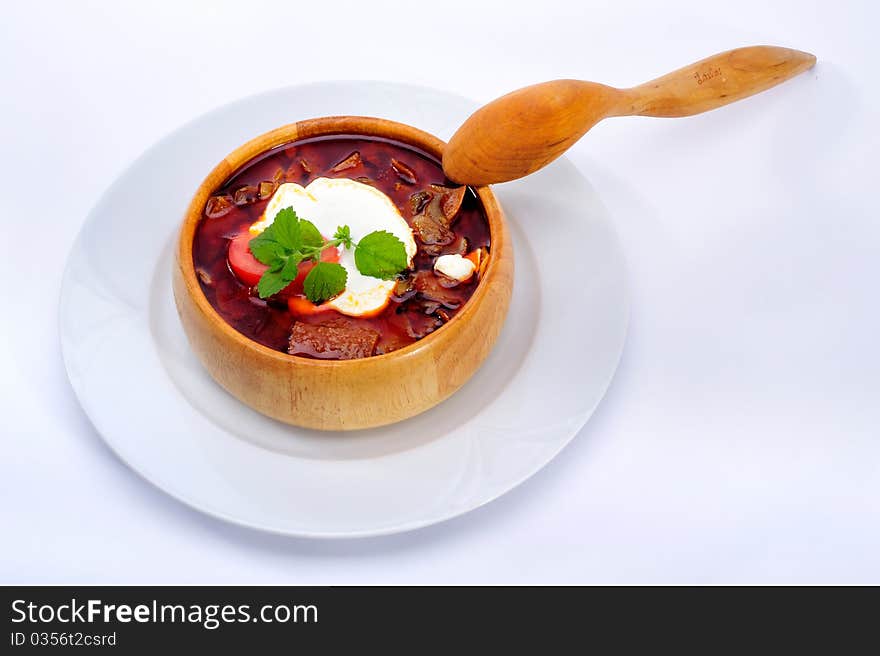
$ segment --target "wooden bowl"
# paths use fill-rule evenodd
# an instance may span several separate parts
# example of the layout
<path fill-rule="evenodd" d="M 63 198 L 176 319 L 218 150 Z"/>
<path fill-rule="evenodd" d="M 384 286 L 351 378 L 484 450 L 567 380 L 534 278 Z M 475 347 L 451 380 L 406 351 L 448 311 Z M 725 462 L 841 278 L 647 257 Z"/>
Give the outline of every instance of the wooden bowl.
<path fill-rule="evenodd" d="M 254 342 L 227 324 L 208 302 L 197 281 L 193 259 L 193 238 L 208 198 L 248 161 L 271 148 L 298 140 L 325 135 L 361 135 L 388 138 L 415 147 L 440 160 L 445 144 L 434 136 L 404 124 L 376 118 L 342 116 L 313 119 L 290 124 L 268 132 L 237 148 L 213 169 L 198 188 L 183 218 L 173 275 L 173 290 L 179 314 L 192 348 L 213 378 L 234 396 L 261 413 L 290 424 L 322 430 L 347 430 L 373 427 L 396 422 L 425 411 L 450 396 L 473 375 L 493 347 L 507 313 L 512 288 L 513 262 L 511 244 L 501 209 L 489 187 L 475 188 L 487 216 L 490 230 L 490 258 L 483 277 L 470 299 L 448 323 L 424 338 L 397 351 L 358 360 L 334 361 L 291 356 Z"/>

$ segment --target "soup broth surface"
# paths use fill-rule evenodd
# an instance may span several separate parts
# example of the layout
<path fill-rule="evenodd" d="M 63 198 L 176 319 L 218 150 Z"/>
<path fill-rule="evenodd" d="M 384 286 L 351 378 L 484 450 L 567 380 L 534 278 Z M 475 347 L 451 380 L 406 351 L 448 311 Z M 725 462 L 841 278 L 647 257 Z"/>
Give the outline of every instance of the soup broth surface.
<path fill-rule="evenodd" d="M 388 353 L 418 341 L 449 322 L 473 294 L 490 253 L 489 223 L 474 191 L 466 188 L 461 206 L 451 219 L 441 213 L 447 198 L 456 190 L 434 158 L 403 144 L 376 138 L 333 136 L 295 142 L 264 153 L 242 167 L 208 201 L 194 237 L 193 258 L 200 285 L 209 303 L 227 323 L 245 336 L 272 349 L 302 357 L 344 359 Z M 413 230 L 418 249 L 411 268 L 399 275 L 389 304 L 375 316 L 354 318 L 331 309 L 317 314 L 297 313 L 285 293 L 261 300 L 254 287 L 239 281 L 228 261 L 229 243 L 260 219 L 273 192 L 282 183 L 291 182 L 306 186 L 318 177 L 349 178 L 373 186 L 387 195 Z M 450 254 L 466 255 L 477 265 L 475 274 L 464 283 L 449 279 L 433 270 L 437 257 Z"/>

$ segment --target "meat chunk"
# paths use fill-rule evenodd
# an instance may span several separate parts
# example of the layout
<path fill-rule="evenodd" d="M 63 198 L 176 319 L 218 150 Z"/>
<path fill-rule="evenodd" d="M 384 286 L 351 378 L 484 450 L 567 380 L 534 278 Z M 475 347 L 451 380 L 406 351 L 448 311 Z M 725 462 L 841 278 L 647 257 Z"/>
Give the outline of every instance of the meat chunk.
<path fill-rule="evenodd" d="M 443 246 L 440 250 L 441 255 L 455 254 L 464 255 L 467 253 L 468 247 L 467 239 L 461 235 L 456 235 L 455 239 L 449 244 Z"/>
<path fill-rule="evenodd" d="M 413 277 L 413 285 L 421 298 L 438 303 L 450 309 L 456 309 L 462 305 L 466 299 L 468 294 L 462 290 L 462 286 L 446 287 L 443 283 L 440 278 L 430 271 L 417 271 Z"/>
<path fill-rule="evenodd" d="M 418 181 L 415 172 L 406 164 L 399 160 L 392 158 L 391 162 L 391 166 L 400 179 L 409 184 L 414 184 Z"/>
<path fill-rule="evenodd" d="M 463 202 L 467 188 L 465 186 L 453 187 L 447 187 L 439 185 L 432 185 L 432 188 L 435 192 L 440 194 L 439 201 L 439 208 L 448 226 L 452 223 L 459 211 Z"/>
<path fill-rule="evenodd" d="M 461 252 L 461 248 L 466 248 L 466 242 L 459 241 L 453 249 L 444 248 L 456 241 L 456 235 L 451 226 L 463 203 L 466 187 L 446 187 L 438 185 L 431 185 L 433 192 L 424 191 L 412 195 L 410 199 L 411 209 L 415 215 L 411 222 L 413 232 L 421 243 L 420 251 L 431 257 L 452 252 Z"/>
<path fill-rule="evenodd" d="M 412 221 L 412 229 L 418 239 L 425 245 L 434 245 L 441 246 L 449 244 L 453 242 L 455 238 L 455 233 L 450 230 L 428 213 L 417 215 Z"/>
<path fill-rule="evenodd" d="M 217 218 L 226 214 L 233 208 L 233 201 L 230 195 L 222 195 L 220 196 L 214 196 L 209 199 L 206 204 L 205 213 L 208 218 Z"/>
<path fill-rule="evenodd" d="M 210 272 L 206 269 L 202 267 L 196 267 L 196 273 L 199 278 L 204 285 L 209 286 L 213 285 L 214 282 L 213 277 Z"/>
<path fill-rule="evenodd" d="M 414 216 L 422 212 L 427 204 L 434 196 L 429 192 L 422 190 L 411 195 L 410 200 L 410 206 L 411 214 Z"/>
<path fill-rule="evenodd" d="M 359 151 L 354 151 L 344 159 L 331 168 L 331 172 L 339 172 L 360 166 L 362 162 L 361 156 Z"/>
<path fill-rule="evenodd" d="M 243 206 L 255 202 L 259 197 L 259 191 L 257 187 L 253 185 L 246 185 L 236 190 L 233 195 L 234 203 L 238 206 Z"/>
<path fill-rule="evenodd" d="M 273 180 L 274 181 L 263 181 L 259 183 L 258 190 L 258 196 L 261 201 L 267 199 L 273 195 L 277 187 L 277 183 Z"/>
<path fill-rule="evenodd" d="M 294 323 L 289 340 L 288 352 L 293 355 L 305 355 L 321 359 L 335 359 L 348 360 L 368 357 L 372 355 L 379 337 L 379 332 L 342 318 L 337 318 L 323 323 L 313 324 L 298 321 Z"/>

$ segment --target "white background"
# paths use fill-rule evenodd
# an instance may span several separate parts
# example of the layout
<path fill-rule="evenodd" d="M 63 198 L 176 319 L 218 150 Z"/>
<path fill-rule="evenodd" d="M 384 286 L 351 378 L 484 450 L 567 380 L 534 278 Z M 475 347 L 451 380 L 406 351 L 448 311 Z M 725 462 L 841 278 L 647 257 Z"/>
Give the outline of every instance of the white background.
<path fill-rule="evenodd" d="M 5 4 L 0 29 L 0 179 L 2 194 L 0 337 L 0 582 L 282 583 L 515 582 L 880 582 L 880 226 L 878 222 L 878 81 L 874 10 L 870 2 L 613 2 L 607 6 L 547 0 L 536 2 L 239 2 L 224 3 L 17 2 Z M 56 325 L 58 291 L 66 255 L 84 218 L 106 186 L 144 149 L 181 124 L 221 104 L 265 89 L 324 79 L 384 79 L 426 84 L 485 101 L 519 86 L 568 76 L 628 87 L 719 51 L 751 43 L 785 45 L 817 53 L 816 69 L 761 96 L 697 117 L 677 120 L 630 118 L 601 122 L 569 154 L 600 194 L 619 231 L 631 274 L 632 314 L 629 339 L 617 377 L 594 417 L 561 456 L 524 485 L 486 507 L 441 525 L 398 536 L 339 542 L 286 539 L 231 526 L 192 511 L 150 486 L 112 456 L 79 408 L 63 372 Z"/>

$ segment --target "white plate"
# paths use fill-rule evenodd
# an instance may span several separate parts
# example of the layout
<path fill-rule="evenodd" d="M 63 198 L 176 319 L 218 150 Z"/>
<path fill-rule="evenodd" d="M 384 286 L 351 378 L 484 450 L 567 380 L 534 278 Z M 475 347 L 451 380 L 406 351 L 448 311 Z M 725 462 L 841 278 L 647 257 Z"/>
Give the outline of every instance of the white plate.
<path fill-rule="evenodd" d="M 238 101 L 192 121 L 148 150 L 109 188 L 88 217 L 70 256 L 61 293 L 60 328 L 65 363 L 73 388 L 95 427 L 119 457 L 156 486 L 194 508 L 232 522 L 277 533 L 315 537 L 352 537 L 405 531 L 448 519 L 486 503 L 515 487 L 551 460 L 585 424 L 610 383 L 625 341 L 628 307 L 624 268 L 617 241 L 598 197 L 573 165 L 563 159 L 522 181 L 494 188 L 511 224 L 516 261 L 515 288 L 507 322 L 494 351 L 474 378 L 450 399 L 425 414 L 389 427 L 345 434 L 323 433 L 286 426 L 255 413 L 213 383 L 190 351 L 175 311 L 170 286 L 172 243 L 186 204 L 205 174 L 226 154 L 251 137 L 288 122 L 325 115 L 373 115 L 408 123 L 447 139 L 476 104 L 446 93 L 408 85 L 372 82 L 333 82 L 286 88 Z"/>

